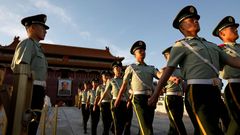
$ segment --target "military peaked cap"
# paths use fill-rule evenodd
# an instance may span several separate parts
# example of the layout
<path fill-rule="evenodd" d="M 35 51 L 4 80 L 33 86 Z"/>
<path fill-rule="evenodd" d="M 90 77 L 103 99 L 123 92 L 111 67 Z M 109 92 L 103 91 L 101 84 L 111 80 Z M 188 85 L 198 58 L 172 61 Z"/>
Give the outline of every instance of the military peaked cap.
<path fill-rule="evenodd" d="M 115 66 L 122 67 L 122 65 L 121 61 L 116 61 L 112 63 L 112 68 L 117 67 Z"/>
<path fill-rule="evenodd" d="M 187 18 L 195 18 L 199 20 L 200 18 L 200 16 L 199 16 L 195 7 L 191 5 L 184 7 L 177 15 L 174 20 L 173 23 L 173 27 L 177 29 L 179 29 L 179 26 L 182 21 Z"/>
<path fill-rule="evenodd" d="M 95 78 L 90 81 L 93 82 L 98 83 L 99 81 L 99 79 L 97 78 Z"/>
<path fill-rule="evenodd" d="M 231 16 L 227 16 L 221 20 L 213 31 L 212 33 L 213 35 L 218 37 L 219 36 L 219 32 L 225 28 L 230 26 L 234 26 L 238 27 L 240 25 L 237 23 L 235 23 L 235 19 Z"/>
<path fill-rule="evenodd" d="M 138 40 L 140 41 L 136 41 L 132 46 L 130 50 L 130 53 L 133 54 L 134 54 L 134 52 L 138 49 L 142 49 L 146 50 L 146 45 L 144 41 Z"/>
<path fill-rule="evenodd" d="M 172 46 L 171 46 L 167 48 L 161 53 L 164 54 L 170 52 L 172 48 Z"/>
<path fill-rule="evenodd" d="M 85 80 L 84 82 L 83 80 L 83 84 L 90 84 L 90 81 L 89 80 Z"/>
<path fill-rule="evenodd" d="M 37 15 L 31 16 L 23 18 L 21 21 L 21 23 L 25 26 L 30 26 L 32 24 L 40 24 L 44 26 L 46 28 L 44 29 L 49 29 L 49 25 L 48 27 L 45 23 L 47 19 L 47 16 L 44 14 L 39 14 Z"/>
<path fill-rule="evenodd" d="M 105 74 L 103 75 L 111 75 L 111 74 L 107 69 L 106 71 L 102 71 L 101 74 L 101 75 Z"/>

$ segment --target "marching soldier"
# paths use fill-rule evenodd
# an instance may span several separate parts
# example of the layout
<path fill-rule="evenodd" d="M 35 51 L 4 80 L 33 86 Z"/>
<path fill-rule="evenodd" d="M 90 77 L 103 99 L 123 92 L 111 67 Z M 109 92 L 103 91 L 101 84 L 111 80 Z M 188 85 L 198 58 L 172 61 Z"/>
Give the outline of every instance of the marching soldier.
<path fill-rule="evenodd" d="M 45 31 L 49 29 L 49 28 L 45 23 L 47 19 L 47 16 L 43 14 L 39 14 L 39 15 L 30 16 L 22 19 L 21 22 L 25 27 L 28 35 L 28 38 L 23 40 L 17 45 L 12 62 L 11 67 L 12 70 L 14 71 L 19 64 L 29 64 L 32 72 L 33 84 L 33 88 L 31 105 L 31 109 L 35 109 L 42 110 L 42 109 L 44 102 L 45 91 L 47 75 L 47 68 L 48 66 L 46 58 L 39 42 L 40 40 L 44 40 L 45 36 L 47 32 Z M 28 134 L 34 135 L 37 131 L 41 114 L 40 112 L 36 112 L 37 116 L 37 121 L 31 122 L 29 126 Z"/>
<path fill-rule="evenodd" d="M 92 82 L 92 89 L 89 91 L 88 96 L 89 94 L 88 98 L 89 96 L 88 102 L 90 102 L 90 106 L 91 122 L 91 131 L 92 135 L 96 135 L 97 133 L 97 126 L 99 121 L 100 115 L 100 110 L 98 106 L 97 105 L 95 109 L 92 108 L 94 108 L 94 104 L 96 96 L 96 90 L 98 86 L 99 81 L 97 80 L 99 79 L 93 79 Z"/>
<path fill-rule="evenodd" d="M 102 74 L 102 82 L 103 80 L 102 84 L 97 87 L 96 98 L 95 105 L 95 109 L 98 104 L 100 107 L 101 114 L 102 118 L 103 126 L 104 127 L 103 132 L 102 134 L 105 135 L 109 135 L 110 127 L 111 129 L 112 120 L 111 109 L 110 104 L 112 97 L 110 92 L 108 92 L 104 98 L 103 98 L 101 102 L 99 102 L 99 101 L 103 94 L 104 93 L 107 81 L 111 78 L 110 73 L 109 71 L 104 71 L 100 74 Z"/>
<path fill-rule="evenodd" d="M 82 86 L 82 85 L 79 84 L 78 87 L 77 91 L 78 90 L 76 97 L 77 98 L 76 101 L 76 106 L 79 110 L 80 109 L 82 105 L 82 100 L 81 102 L 82 98 L 81 100 L 82 96 L 81 97 L 82 93 L 82 89 L 83 91 Z"/>
<path fill-rule="evenodd" d="M 106 86 L 105 90 L 99 102 L 101 102 L 104 97 L 109 93 L 111 93 L 113 98 L 112 99 L 111 103 L 113 123 L 114 123 L 115 135 L 122 135 L 127 121 L 127 103 L 128 95 L 127 91 L 124 93 L 121 99 L 120 104 L 119 106 L 115 108 L 114 105 L 114 103 L 116 99 L 119 92 L 120 87 L 122 84 L 122 76 L 121 72 L 122 68 L 122 63 L 118 61 L 112 63 L 112 66 L 114 74 L 114 78 L 108 80 Z"/>
<path fill-rule="evenodd" d="M 222 78 L 228 80 L 228 83 L 226 87 L 224 92 L 227 105 L 228 108 L 231 115 L 231 121 L 229 126 L 227 130 L 227 134 L 229 135 L 233 135 L 240 134 L 240 93 L 239 89 L 240 85 L 240 69 L 234 68 L 227 65 L 223 67 Z M 220 45 L 221 49 L 223 49 L 225 52 L 233 57 L 240 57 L 240 45 L 236 43 L 236 41 L 239 37 L 237 29 L 239 25 L 238 23 L 235 23 L 235 19 L 231 16 L 226 16 L 226 17 L 222 19 L 213 31 L 213 35 L 220 38 L 223 42 L 224 44 Z"/>
<path fill-rule="evenodd" d="M 182 77 L 181 72 L 179 68 L 176 68 L 172 75 L 173 79 L 177 79 L 175 80 L 170 80 L 170 78 L 167 82 L 167 84 L 165 87 L 166 91 L 165 100 L 165 106 L 170 122 L 170 127 L 168 133 L 168 135 L 178 135 L 176 134 L 183 135 L 187 135 L 186 129 L 182 120 L 183 116 L 184 108 L 183 101 L 184 83 L 182 79 Z M 170 56 L 170 52 L 172 47 L 169 47 L 162 52 L 162 53 L 168 62 Z"/>
<path fill-rule="evenodd" d="M 221 97 L 219 88 L 221 83 L 218 77 L 219 70 L 220 66 L 220 61 L 234 67 L 240 68 L 240 59 L 229 56 L 214 44 L 205 40 L 205 39 L 198 37 L 198 33 L 200 30 L 199 23 L 198 21 L 200 18 L 195 7 L 193 6 L 186 6 L 180 11 L 176 17 L 173 22 L 173 27 L 179 30 L 183 34 L 185 38 L 176 42 L 171 51 L 170 58 L 168 62 L 167 66 L 163 72 L 162 76 L 158 83 L 157 87 L 152 96 L 149 100 L 149 105 L 156 105 L 159 95 L 161 91 L 168 79 L 179 64 L 183 74 L 183 78 L 187 80 L 187 84 L 188 84 L 185 96 L 185 101 L 190 102 L 190 108 L 188 108 L 189 114 L 195 114 L 190 117 L 195 127 L 196 127 L 195 123 L 196 121 L 200 129 L 202 134 L 215 135 L 222 135 L 223 133 L 218 125 L 219 121 L 220 109 L 220 105 L 219 101 Z"/>
<path fill-rule="evenodd" d="M 130 88 L 128 94 L 129 94 L 127 102 L 127 107 L 126 118 L 126 122 L 125 126 L 124 135 L 130 135 L 131 133 L 131 126 L 132 122 L 133 112 L 132 102 L 133 94 L 131 89 Z"/>
<path fill-rule="evenodd" d="M 154 111 L 156 107 L 150 106 L 146 103 L 148 103 L 148 99 L 150 96 L 152 92 L 153 88 L 153 77 L 157 78 L 160 77 L 160 73 L 157 69 L 152 66 L 147 65 L 144 61 L 145 56 L 146 44 L 142 41 L 136 41 L 132 46 L 130 52 L 135 56 L 136 62 L 135 64 L 132 64 L 127 67 L 125 71 L 125 76 L 124 74 L 123 82 L 116 100 L 114 106 L 117 107 L 119 106 L 122 98 L 122 96 L 126 90 L 129 80 L 131 86 L 130 86 L 133 91 L 133 106 L 137 116 L 141 134 L 146 135 L 153 135 L 153 129 L 152 125 L 154 117 Z"/>
<path fill-rule="evenodd" d="M 90 88 L 90 83 L 89 81 L 85 81 L 84 84 L 84 88 L 81 92 L 80 98 L 81 100 L 81 107 L 79 108 L 82 108 L 83 126 L 84 130 L 84 134 L 88 133 L 87 132 L 87 123 L 89 118 L 90 112 L 89 106 L 87 101 L 88 97 L 88 92 Z"/>

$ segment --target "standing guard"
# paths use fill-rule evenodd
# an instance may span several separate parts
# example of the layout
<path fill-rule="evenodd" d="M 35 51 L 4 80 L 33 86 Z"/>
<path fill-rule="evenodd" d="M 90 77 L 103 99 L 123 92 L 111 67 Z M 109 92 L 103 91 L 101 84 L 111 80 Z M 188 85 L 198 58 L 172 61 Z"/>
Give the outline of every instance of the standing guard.
<path fill-rule="evenodd" d="M 179 68 L 176 68 L 169 80 L 168 79 L 167 84 L 165 87 L 165 92 L 166 90 L 165 97 L 165 106 L 170 122 L 170 127 L 168 133 L 168 135 L 178 135 L 176 134 L 183 135 L 187 135 L 186 129 L 182 120 L 183 116 L 184 108 L 183 100 L 184 90 L 184 84 L 181 72 Z M 162 53 L 167 61 L 168 61 L 170 56 L 170 52 L 172 47 L 169 47 L 162 52 Z"/>
<path fill-rule="evenodd" d="M 231 115 L 231 121 L 229 126 L 227 130 L 227 134 L 232 135 L 240 134 L 240 89 L 239 91 L 240 85 L 240 69 L 234 68 L 227 65 L 223 67 L 222 78 L 228 80 L 228 83 L 224 91 L 226 103 L 229 111 Z M 240 57 L 240 44 L 237 44 L 236 41 L 239 37 L 237 29 L 239 27 L 239 23 L 235 23 L 235 19 L 231 16 L 226 16 L 226 17 L 222 19 L 213 31 L 213 35 L 220 38 L 223 42 L 224 44 L 220 45 L 220 48 L 233 57 Z"/>
<path fill-rule="evenodd" d="M 40 40 L 44 40 L 45 36 L 47 32 L 45 31 L 49 29 L 49 28 L 45 23 L 48 17 L 44 14 L 40 14 L 38 15 L 30 16 L 22 19 L 21 22 L 25 27 L 28 35 L 28 38 L 23 40 L 17 45 L 13 58 L 11 66 L 11 68 L 14 72 L 20 64 L 25 64 L 30 65 L 33 81 L 33 87 L 31 105 L 31 109 L 34 110 L 42 110 L 44 102 L 47 74 L 47 68 L 48 66 L 47 61 L 40 43 L 39 42 Z M 37 119 L 29 124 L 29 128 L 28 133 L 32 135 L 36 134 L 39 123 L 40 118 L 42 113 L 38 111 L 33 113 L 37 114 Z"/>
<path fill-rule="evenodd" d="M 157 78 L 160 77 L 160 73 L 157 69 L 152 66 L 147 65 L 144 61 L 145 57 L 146 43 L 145 45 L 144 41 L 139 40 L 134 43 L 131 48 L 130 52 L 135 56 L 136 62 L 135 64 L 132 64 L 127 67 L 125 71 L 125 76 L 124 74 L 123 82 L 116 100 L 114 106 L 117 107 L 119 106 L 123 95 L 126 90 L 127 86 L 130 80 L 130 86 L 133 91 L 133 101 L 132 99 L 134 110 L 135 110 L 138 121 L 140 127 L 140 131 L 142 135 L 153 135 L 153 127 L 152 125 L 156 106 L 149 106 L 148 103 L 148 99 L 153 91 L 153 77 Z"/>
<path fill-rule="evenodd" d="M 198 21 L 200 18 L 195 7 L 190 5 L 183 8 L 176 17 L 173 22 L 173 27 L 179 30 L 183 34 L 185 38 L 176 42 L 171 51 L 169 60 L 167 66 L 163 72 L 162 76 L 159 80 L 156 90 L 152 96 L 149 100 L 149 105 L 155 106 L 158 100 L 160 94 L 168 79 L 179 64 L 183 74 L 183 78 L 187 80 L 187 84 L 188 84 L 185 96 L 185 101 L 190 104 L 189 108 L 187 109 L 189 114 L 195 114 L 189 116 L 192 121 L 195 127 L 199 125 L 201 133 L 194 133 L 198 134 L 219 135 L 223 135 L 223 133 L 219 127 L 220 107 L 220 103 L 221 97 L 219 88 L 221 88 L 221 82 L 218 77 L 220 66 L 222 62 L 234 67 L 240 68 L 240 59 L 229 56 L 227 54 L 217 47 L 217 45 L 207 41 L 203 38 L 198 37 L 198 33 L 200 30 L 199 22 Z"/>

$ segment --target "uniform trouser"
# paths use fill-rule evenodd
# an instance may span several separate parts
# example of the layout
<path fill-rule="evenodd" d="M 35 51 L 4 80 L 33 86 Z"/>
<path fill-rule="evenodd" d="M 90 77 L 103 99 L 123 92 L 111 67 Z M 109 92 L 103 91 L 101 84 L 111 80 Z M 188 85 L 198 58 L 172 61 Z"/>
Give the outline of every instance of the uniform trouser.
<path fill-rule="evenodd" d="M 200 84 L 191 84 L 193 85 L 188 85 L 186 94 L 186 98 L 185 100 L 189 103 L 188 110 L 192 116 L 193 117 L 190 117 L 193 122 L 197 122 L 198 125 L 200 129 L 201 134 L 208 135 L 223 135 L 223 133 L 220 128 L 219 126 L 220 110 L 220 105 L 219 100 L 221 100 L 220 91 L 217 86 L 208 85 Z"/>
<path fill-rule="evenodd" d="M 112 117 L 111 113 L 110 102 L 102 102 L 101 105 L 101 111 L 103 126 L 103 133 L 101 134 L 105 135 L 109 135 L 109 131 L 112 123 Z"/>
<path fill-rule="evenodd" d="M 81 106 L 82 111 L 83 123 L 84 132 L 88 131 L 87 130 L 87 123 L 89 118 L 90 112 L 89 108 L 86 107 L 86 104 L 82 104 L 82 108 Z"/>
<path fill-rule="evenodd" d="M 227 131 L 227 135 L 239 135 L 240 133 L 240 83 L 228 83 L 225 89 L 224 95 L 225 93 L 225 98 L 228 109 L 231 115 L 231 121 Z"/>
<path fill-rule="evenodd" d="M 167 111 L 168 116 L 170 120 L 170 126 L 169 130 L 168 135 L 187 135 L 186 129 L 182 120 L 183 116 L 183 112 L 184 108 L 183 103 L 183 98 L 182 96 L 172 95 L 168 95 L 166 96 L 165 97 L 165 107 Z"/>
<path fill-rule="evenodd" d="M 227 107 L 223 100 L 221 98 L 219 102 L 220 104 L 220 118 L 222 122 L 221 124 L 223 124 L 221 126 L 224 132 L 227 130 L 230 123 L 230 117 L 229 113 L 227 109 Z"/>
<path fill-rule="evenodd" d="M 137 117 L 141 132 L 141 135 L 153 135 L 153 125 L 152 127 L 154 116 L 155 111 L 155 107 L 149 106 L 148 103 L 148 98 L 151 96 L 139 94 L 133 96 L 133 106 Z"/>
<path fill-rule="evenodd" d="M 189 117 L 193 125 L 194 129 L 194 135 L 200 135 L 200 128 L 198 124 L 194 114 L 192 110 L 192 108 L 189 101 L 186 99 L 186 96 L 185 99 L 185 103 L 184 101 L 186 109 Z M 187 96 L 187 91 L 186 94 Z"/>
<path fill-rule="evenodd" d="M 131 124 L 133 115 L 133 111 L 132 106 L 131 104 L 127 109 L 127 115 L 125 116 L 126 118 L 126 123 L 124 133 L 124 135 L 130 135 L 131 133 Z"/>
<path fill-rule="evenodd" d="M 93 111 L 93 109 L 94 105 L 90 105 L 90 109 L 91 119 L 91 131 L 92 135 L 96 135 L 97 133 L 97 128 L 100 117 L 100 110 L 98 106 L 97 106 L 95 111 Z"/>
<path fill-rule="evenodd" d="M 43 86 L 35 85 L 33 85 L 32 99 L 31 104 L 31 109 L 37 109 L 42 110 L 44 102 L 45 90 Z M 37 116 L 37 121 L 34 121 L 29 124 L 28 134 L 31 135 L 35 135 L 37 132 L 38 127 L 41 115 L 41 112 L 36 112 Z"/>
<path fill-rule="evenodd" d="M 127 112 L 127 106 L 126 101 L 120 101 L 120 102 L 119 106 L 115 108 L 114 106 L 115 100 L 112 100 L 111 103 L 112 119 L 113 117 L 114 129 L 115 135 L 122 135 L 126 124 L 127 118 L 126 120 Z"/>

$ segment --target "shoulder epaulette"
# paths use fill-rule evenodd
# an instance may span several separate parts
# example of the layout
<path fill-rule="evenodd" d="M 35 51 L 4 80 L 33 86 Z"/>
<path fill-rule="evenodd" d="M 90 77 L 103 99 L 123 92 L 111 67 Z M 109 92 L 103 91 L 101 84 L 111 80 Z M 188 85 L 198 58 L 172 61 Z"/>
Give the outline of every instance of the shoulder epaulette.
<path fill-rule="evenodd" d="M 209 43 L 214 44 L 216 45 L 217 44 L 206 40 L 203 40 Z"/>
<path fill-rule="evenodd" d="M 185 38 L 175 41 L 175 43 L 187 40 L 188 39 Z"/>
<path fill-rule="evenodd" d="M 129 67 L 135 67 L 137 65 L 134 63 L 129 65 L 127 66 Z"/>
<path fill-rule="evenodd" d="M 227 45 L 224 44 L 220 44 L 217 46 L 221 49 L 222 49 Z"/>

